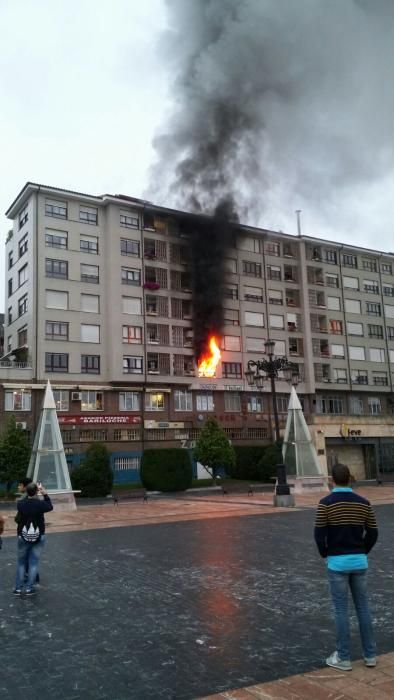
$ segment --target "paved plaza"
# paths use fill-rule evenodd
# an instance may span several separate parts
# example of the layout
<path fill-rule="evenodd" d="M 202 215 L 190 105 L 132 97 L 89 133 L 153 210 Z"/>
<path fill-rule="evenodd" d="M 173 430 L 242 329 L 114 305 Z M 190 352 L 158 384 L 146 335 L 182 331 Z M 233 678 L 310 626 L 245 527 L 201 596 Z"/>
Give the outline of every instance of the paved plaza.
<path fill-rule="evenodd" d="M 317 554 L 313 540 L 315 495 L 297 499 L 296 509 L 273 509 L 268 494 L 224 497 L 215 494 L 199 497 L 153 499 L 147 504 L 131 502 L 115 507 L 110 503 L 80 507 L 75 514 L 50 513 L 48 517 L 48 541 L 42 564 L 42 585 L 35 599 L 16 599 L 11 595 L 15 570 L 15 541 L 12 509 L 0 509 L 8 518 L 1 559 L 0 609 L 1 614 L 2 670 L 0 677 L 0 697 L 5 700 L 78 700 L 91 699 L 132 700 L 188 700 L 211 697 L 245 700 L 254 698 L 371 699 L 394 698 L 394 589 L 393 582 L 394 560 L 391 538 L 394 509 L 394 489 L 387 487 L 362 490 L 376 505 L 381 537 L 371 557 L 370 586 L 380 654 L 380 664 L 374 671 L 356 663 L 353 673 L 346 674 L 324 667 L 324 657 L 334 649 L 334 632 L 323 564 Z M 362 657 L 355 626 L 353 658 Z"/>

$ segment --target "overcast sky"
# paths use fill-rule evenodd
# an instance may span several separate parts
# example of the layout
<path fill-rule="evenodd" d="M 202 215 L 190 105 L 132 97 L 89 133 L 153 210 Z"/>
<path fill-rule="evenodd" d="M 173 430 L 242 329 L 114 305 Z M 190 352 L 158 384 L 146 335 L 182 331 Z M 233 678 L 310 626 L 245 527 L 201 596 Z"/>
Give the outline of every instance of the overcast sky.
<path fill-rule="evenodd" d="M 250 0 L 169 0 L 170 11 L 163 0 L 112 0 L 111 4 L 96 0 L 0 0 L 0 214 L 1 218 L 0 305 L 3 309 L 4 268 L 3 244 L 10 225 L 3 213 L 27 180 L 96 194 L 121 193 L 137 197 L 147 195 L 158 203 L 176 203 L 163 198 L 181 154 L 192 128 L 203 140 L 207 135 L 200 129 L 205 108 L 200 96 L 210 105 L 214 94 L 228 99 L 227 85 L 235 86 L 243 104 L 248 104 L 257 120 L 253 146 L 260 159 L 247 200 L 253 198 L 256 206 L 248 209 L 247 223 L 296 233 L 295 209 L 302 209 L 303 233 L 393 251 L 393 142 L 394 82 L 391 74 L 394 61 L 394 3 L 384 0 Z M 177 134 L 192 101 L 197 108 L 178 141 Z M 153 138 L 165 132 L 169 137 L 160 142 L 158 156 L 152 145 Z M 232 9 L 231 24 L 219 12 L 226 7 Z M 189 66 L 201 84 L 191 81 L 186 88 Z M 211 6 L 208 28 L 202 9 Z M 177 119 L 170 116 L 177 100 Z M 183 91 L 174 82 L 180 74 Z M 164 165 L 170 153 L 170 168 Z"/>

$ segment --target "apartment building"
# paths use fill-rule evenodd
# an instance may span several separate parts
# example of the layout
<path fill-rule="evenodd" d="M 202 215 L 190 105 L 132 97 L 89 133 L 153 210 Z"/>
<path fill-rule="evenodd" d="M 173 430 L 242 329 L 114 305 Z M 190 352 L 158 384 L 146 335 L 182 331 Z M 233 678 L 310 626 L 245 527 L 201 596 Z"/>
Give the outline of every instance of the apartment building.
<path fill-rule="evenodd" d="M 6 242 L 6 305 L 4 327 L 4 354 L 0 362 L 2 420 L 11 410 L 25 429 L 33 433 L 40 412 L 45 382 L 51 380 L 69 465 L 77 465 L 89 442 L 106 442 L 117 481 L 137 479 L 143 448 L 173 446 L 192 447 L 208 415 L 215 415 L 234 444 L 256 444 L 272 440 L 273 407 L 268 385 L 260 391 L 251 390 L 243 375 L 249 361 L 264 356 L 264 339 L 275 339 L 275 354 L 285 355 L 298 366 L 300 381 L 298 392 L 322 462 L 328 469 L 336 460 L 345 461 L 359 478 L 389 477 L 394 468 L 394 294 L 393 255 L 303 236 L 298 237 L 241 225 L 227 248 L 223 285 L 224 327 L 221 342 L 222 359 L 214 379 L 198 378 L 193 349 L 193 302 L 188 234 L 181 226 L 185 214 L 124 195 L 95 196 L 27 182 L 6 213 L 13 223 Z M 277 407 L 284 426 L 290 387 L 280 378 L 277 383 Z"/>

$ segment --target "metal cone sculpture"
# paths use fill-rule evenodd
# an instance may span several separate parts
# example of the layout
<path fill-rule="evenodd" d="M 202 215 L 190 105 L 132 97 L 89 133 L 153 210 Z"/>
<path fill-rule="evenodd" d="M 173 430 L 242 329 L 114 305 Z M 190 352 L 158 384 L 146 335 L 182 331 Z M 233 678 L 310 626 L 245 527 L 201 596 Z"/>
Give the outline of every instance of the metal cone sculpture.
<path fill-rule="evenodd" d="M 56 407 L 50 382 L 48 381 L 45 393 L 43 405 L 35 437 L 27 474 L 35 482 L 41 482 L 49 493 L 57 510 L 76 510 L 74 493 L 72 489 L 70 477 L 57 416 Z"/>

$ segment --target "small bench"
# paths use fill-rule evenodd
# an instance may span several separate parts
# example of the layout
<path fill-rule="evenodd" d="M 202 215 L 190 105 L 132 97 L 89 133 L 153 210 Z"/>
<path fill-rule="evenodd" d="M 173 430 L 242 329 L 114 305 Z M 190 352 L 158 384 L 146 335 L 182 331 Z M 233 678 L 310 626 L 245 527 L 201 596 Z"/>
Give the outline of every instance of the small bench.
<path fill-rule="evenodd" d="M 232 493 L 243 493 L 246 489 L 248 496 L 254 495 L 254 490 L 252 485 L 238 484 L 232 482 L 228 484 L 224 483 L 217 484 L 221 487 L 223 497 Z"/>
<path fill-rule="evenodd" d="M 119 500 L 138 499 L 142 499 L 144 503 L 148 501 L 148 497 L 147 492 L 145 488 L 134 488 L 136 489 L 122 490 L 112 492 L 112 498 L 115 505 L 119 505 Z"/>

